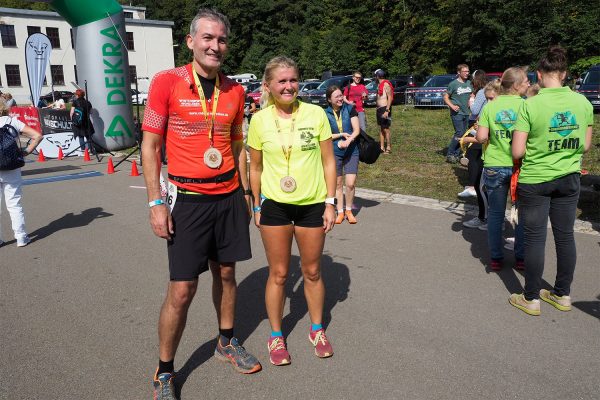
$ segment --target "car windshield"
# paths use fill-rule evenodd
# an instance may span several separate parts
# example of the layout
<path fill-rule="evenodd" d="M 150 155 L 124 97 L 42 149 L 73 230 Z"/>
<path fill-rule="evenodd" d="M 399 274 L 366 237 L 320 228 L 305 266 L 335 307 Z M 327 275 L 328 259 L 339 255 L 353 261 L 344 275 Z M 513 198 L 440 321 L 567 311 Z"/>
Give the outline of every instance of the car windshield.
<path fill-rule="evenodd" d="M 586 75 L 582 83 L 586 85 L 600 85 L 600 70 L 592 70 L 594 71 L 589 71 Z"/>
<path fill-rule="evenodd" d="M 455 77 L 453 76 L 433 76 L 422 86 L 427 87 L 446 87 L 451 81 L 455 79 Z"/>
<path fill-rule="evenodd" d="M 344 83 L 344 79 L 345 78 L 341 77 L 339 78 L 331 78 L 326 80 L 319 85 L 317 89 L 321 90 L 325 90 L 329 87 L 333 85 L 335 85 L 341 88 L 343 81 Z"/>
<path fill-rule="evenodd" d="M 367 90 L 373 90 L 377 89 L 377 81 L 374 80 L 369 83 L 369 84 L 365 86 Z"/>

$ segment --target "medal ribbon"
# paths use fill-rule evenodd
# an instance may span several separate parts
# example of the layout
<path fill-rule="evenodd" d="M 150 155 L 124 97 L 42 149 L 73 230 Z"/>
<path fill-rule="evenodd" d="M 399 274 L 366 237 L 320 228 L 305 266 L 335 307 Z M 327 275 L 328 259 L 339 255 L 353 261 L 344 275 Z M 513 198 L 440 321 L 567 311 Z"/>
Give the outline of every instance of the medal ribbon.
<path fill-rule="evenodd" d="M 343 130 L 341 116 L 341 109 L 340 107 L 339 114 L 334 111 L 336 110 L 333 110 L 334 117 L 335 117 L 338 129 L 340 134 L 343 133 Z"/>
<path fill-rule="evenodd" d="M 275 106 L 272 107 L 276 127 L 282 150 L 287 163 L 287 176 L 291 175 L 290 174 L 290 166 L 289 162 L 291 157 L 293 141 L 293 136 L 295 129 L 295 121 L 297 113 L 298 106 L 296 102 L 293 107 L 292 115 L 291 120 L 290 134 L 292 143 L 287 145 L 283 143 L 281 125 L 280 127 L 279 118 Z"/>
<path fill-rule="evenodd" d="M 210 147 L 213 147 L 213 135 L 217 109 L 220 91 L 219 88 L 219 75 L 217 74 L 213 96 L 214 100 L 212 106 L 212 114 L 210 119 L 209 128 L 209 135 Z M 196 71 L 194 69 L 193 74 L 195 83 L 198 89 L 198 93 L 200 98 L 202 111 L 206 122 L 209 122 L 208 115 L 208 108 L 206 103 L 206 99 L 204 93 L 200 80 Z"/>

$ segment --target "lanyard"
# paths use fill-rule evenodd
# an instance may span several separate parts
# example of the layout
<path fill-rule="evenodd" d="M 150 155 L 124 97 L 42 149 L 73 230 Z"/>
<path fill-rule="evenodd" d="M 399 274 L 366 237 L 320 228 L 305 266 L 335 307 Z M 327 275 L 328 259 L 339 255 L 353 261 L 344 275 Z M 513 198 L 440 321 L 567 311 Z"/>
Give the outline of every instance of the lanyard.
<path fill-rule="evenodd" d="M 296 102 L 293 107 L 291 122 L 290 133 L 291 139 L 291 143 L 286 146 L 283 142 L 282 133 L 281 127 L 279 121 L 279 117 L 277 114 L 276 108 L 274 105 L 272 109 L 275 123 L 282 150 L 287 163 L 287 175 L 289 175 L 290 164 L 289 163 L 291 157 L 293 140 L 294 136 L 295 126 L 295 121 L 297 113 L 298 106 Z"/>
<path fill-rule="evenodd" d="M 341 116 L 342 109 L 340 108 L 339 112 L 339 116 L 332 108 L 334 116 L 335 117 L 339 133 L 343 133 L 343 130 Z"/>
<path fill-rule="evenodd" d="M 210 146 L 213 147 L 213 138 L 214 126 L 215 120 L 220 91 L 219 88 L 219 75 L 217 74 L 213 96 L 214 100 L 212 106 L 212 113 L 209 125 L 209 136 Z M 209 122 L 208 117 L 208 109 L 204 92 L 197 73 L 193 69 L 193 74 L 195 83 L 197 87 L 201 103 L 202 111 L 206 122 Z"/>

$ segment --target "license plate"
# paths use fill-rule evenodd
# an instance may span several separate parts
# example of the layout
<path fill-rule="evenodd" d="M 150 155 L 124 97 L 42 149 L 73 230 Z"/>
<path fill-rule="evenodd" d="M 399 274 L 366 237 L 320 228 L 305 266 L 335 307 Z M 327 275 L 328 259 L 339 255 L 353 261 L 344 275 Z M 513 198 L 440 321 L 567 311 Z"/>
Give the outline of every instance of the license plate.
<path fill-rule="evenodd" d="M 312 100 L 313 105 L 314 104 L 318 104 L 319 102 L 319 100 Z"/>
<path fill-rule="evenodd" d="M 420 102 L 425 103 L 430 103 L 431 101 L 431 99 L 421 99 Z"/>
<path fill-rule="evenodd" d="M 598 105 L 600 105 L 600 100 L 595 100 L 591 101 L 591 104 Z"/>

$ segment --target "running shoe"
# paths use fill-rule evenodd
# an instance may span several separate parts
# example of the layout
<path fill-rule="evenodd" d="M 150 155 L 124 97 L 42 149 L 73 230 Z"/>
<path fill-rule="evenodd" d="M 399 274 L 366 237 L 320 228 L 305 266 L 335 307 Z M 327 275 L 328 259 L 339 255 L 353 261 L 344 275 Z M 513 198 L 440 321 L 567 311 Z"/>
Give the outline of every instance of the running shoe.
<path fill-rule="evenodd" d="M 462 192 L 458 193 L 458 197 L 462 198 L 475 197 L 477 196 L 475 189 L 472 187 L 466 186 Z"/>
<path fill-rule="evenodd" d="M 234 369 L 239 372 L 245 374 L 251 374 L 260 371 L 262 368 L 260 362 L 252 355 L 247 352 L 244 347 L 240 345 L 237 338 L 233 337 L 228 345 L 222 347 L 220 337 L 217 337 L 217 345 L 214 354 L 218 360 L 231 363 Z"/>
<path fill-rule="evenodd" d="M 342 211 L 338 211 L 337 218 L 336 216 L 335 224 L 341 224 L 343 221 L 345 217 L 345 213 Z"/>
<path fill-rule="evenodd" d="M 178 399 L 175 393 L 175 388 L 173 383 L 174 373 L 164 373 L 158 374 L 158 368 L 153 379 L 153 390 L 154 400 L 178 400 Z"/>
<path fill-rule="evenodd" d="M 314 331 L 310 330 L 309 335 L 309 340 L 313 345 L 315 349 L 315 353 L 317 357 L 324 358 L 331 357 L 333 354 L 333 349 L 326 336 L 323 328 Z"/>
<path fill-rule="evenodd" d="M 558 296 L 551 291 L 545 289 L 541 289 L 540 294 L 540 299 L 550 304 L 556 308 L 561 311 L 570 311 L 572 307 L 571 306 L 571 300 L 570 296 Z"/>
<path fill-rule="evenodd" d="M 463 222 L 463 226 L 467 228 L 480 228 L 478 227 L 483 226 L 487 225 L 486 221 L 482 220 L 477 217 L 473 218 L 473 219 Z"/>
<path fill-rule="evenodd" d="M 288 365 L 291 363 L 291 358 L 287 350 L 284 338 L 279 336 L 277 337 L 270 337 L 268 342 L 268 346 L 270 361 L 273 365 L 279 366 Z"/>
<path fill-rule="evenodd" d="M 509 298 L 509 303 L 515 307 L 530 315 L 535 316 L 540 316 L 540 303 L 539 299 L 534 299 L 530 301 L 526 300 L 523 294 L 512 294 Z"/>
<path fill-rule="evenodd" d="M 16 241 L 18 247 L 22 247 L 27 246 L 30 242 L 31 240 L 28 235 L 26 235 L 24 236 L 19 238 L 18 237 Z"/>
<path fill-rule="evenodd" d="M 490 265 L 491 270 L 494 271 L 500 271 L 502 268 L 503 260 L 491 260 Z"/>
<path fill-rule="evenodd" d="M 352 224 L 356 224 L 357 222 L 357 220 L 353 214 L 351 210 L 346 210 L 345 212 L 345 216 L 349 223 Z"/>

